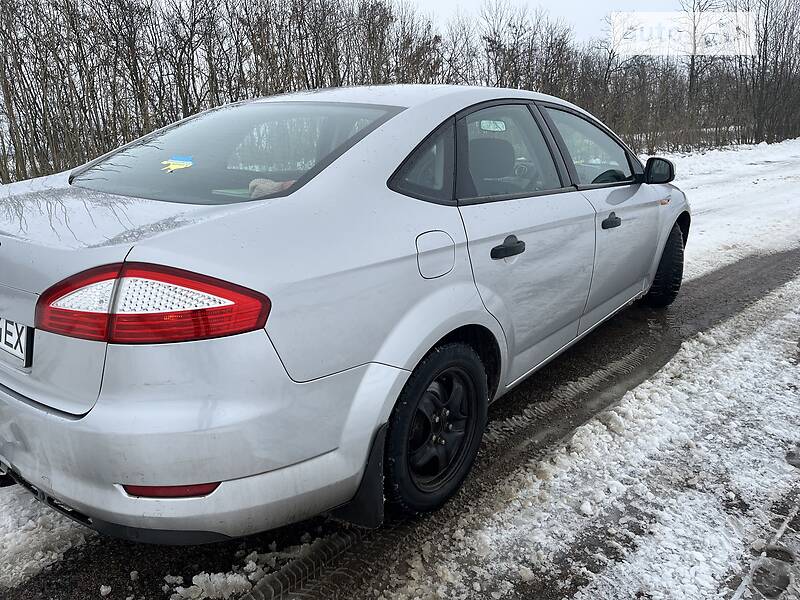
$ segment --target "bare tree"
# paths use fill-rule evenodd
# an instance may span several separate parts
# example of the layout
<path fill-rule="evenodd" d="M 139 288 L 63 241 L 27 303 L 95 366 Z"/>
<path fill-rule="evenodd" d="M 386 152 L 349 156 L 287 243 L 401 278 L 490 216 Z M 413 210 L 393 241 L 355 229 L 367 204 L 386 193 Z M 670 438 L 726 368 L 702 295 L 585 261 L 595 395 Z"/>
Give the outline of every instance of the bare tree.
<path fill-rule="evenodd" d="M 479 17 L 456 16 L 442 27 L 404 0 L 0 0 L 0 183 L 66 170 L 161 126 L 213 106 L 253 97 L 318 87 L 406 82 L 472 84 L 526 88 L 558 95 L 590 109 L 640 150 L 676 149 L 741 142 L 775 141 L 800 134 L 800 0 L 683 0 L 683 9 L 692 16 L 695 37 L 702 41 L 703 15 L 713 10 L 750 11 L 755 20 L 753 56 L 701 57 L 698 48 L 686 58 L 620 56 L 611 42 L 579 44 L 568 26 L 539 10 L 529 10 L 507 0 L 487 0 Z"/>

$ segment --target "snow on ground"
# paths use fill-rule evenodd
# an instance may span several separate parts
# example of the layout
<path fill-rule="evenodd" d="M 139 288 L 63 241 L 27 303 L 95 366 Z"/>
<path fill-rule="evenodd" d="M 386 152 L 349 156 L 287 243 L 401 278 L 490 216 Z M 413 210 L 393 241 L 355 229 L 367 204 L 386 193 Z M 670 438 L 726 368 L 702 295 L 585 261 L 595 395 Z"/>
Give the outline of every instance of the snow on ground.
<path fill-rule="evenodd" d="M 163 591 L 172 593 L 169 600 L 227 600 L 238 597 L 247 592 L 267 574 L 276 571 L 289 562 L 313 552 L 315 546 L 325 543 L 327 536 L 321 537 L 311 541 L 311 535 L 306 533 L 301 544 L 286 548 L 279 551 L 273 543 L 268 552 L 262 553 L 254 551 L 248 554 L 241 552 L 237 554 L 240 563 L 233 571 L 225 573 L 210 573 L 202 572 L 192 577 L 192 585 L 184 587 L 182 577 L 166 576 Z"/>
<path fill-rule="evenodd" d="M 87 537 L 96 535 L 86 528 L 73 522 L 37 501 L 31 494 L 19 486 L 0 488 L 0 589 L 17 585 L 52 564 L 59 561 L 67 550 L 83 544 Z"/>
<path fill-rule="evenodd" d="M 675 184 L 686 193 L 693 212 L 689 243 L 686 250 L 687 278 L 697 277 L 704 272 L 736 261 L 753 252 L 781 250 L 796 244 L 799 239 L 797 225 L 800 221 L 800 138 L 775 144 L 746 145 L 686 154 L 662 155 L 675 163 L 676 173 Z"/>
<path fill-rule="evenodd" d="M 613 597 L 613 585 L 623 589 L 646 588 L 655 598 L 666 589 L 682 589 L 687 599 L 718 585 L 720 574 L 738 564 L 742 550 L 760 522 L 758 511 L 786 488 L 794 474 L 778 456 L 799 421 L 790 401 L 798 391 L 787 388 L 789 376 L 798 381 L 796 369 L 785 359 L 792 344 L 788 331 L 797 339 L 797 313 L 786 313 L 776 323 L 750 340 L 733 342 L 737 328 L 748 324 L 740 318 L 686 343 L 681 351 L 656 377 L 625 397 L 619 405 L 578 430 L 571 442 L 546 462 L 532 465 L 508 482 L 509 506 L 501 506 L 493 526 L 484 524 L 475 531 L 460 531 L 461 544 L 481 566 L 489 555 L 496 557 L 497 573 L 505 573 L 509 583 L 493 592 L 502 595 L 513 582 L 526 581 L 553 561 L 591 525 L 613 541 L 626 556 L 585 589 L 588 596 Z M 676 163 L 677 183 L 688 195 L 694 214 L 687 254 L 686 277 L 693 277 L 756 252 L 779 250 L 797 244 L 800 219 L 800 139 L 778 143 L 669 156 Z M 58 560 L 70 549 L 95 534 L 37 503 L 19 487 L 0 489 L 0 587 L 17 585 Z M 272 559 L 267 552 L 228 574 L 198 574 L 191 586 L 169 585 L 167 591 L 182 597 L 224 597 L 227 589 L 255 581 Z M 421 555 L 414 564 L 453 591 L 462 574 L 459 564 L 441 558 L 423 566 Z M 654 528 L 645 544 L 625 550 L 633 525 Z M 746 502 L 752 512 L 746 519 L 727 512 L 726 502 Z M 584 567 L 572 565 L 581 576 L 591 579 Z M 519 562 L 502 558 L 512 548 Z M 652 567 L 655 554 L 662 557 L 660 570 Z M 687 489 L 676 495 L 675 479 Z M 403 589 L 397 589 L 394 597 L 403 598 Z M 607 548 L 597 550 L 600 562 Z M 461 593 L 478 593 L 471 587 Z"/>
<path fill-rule="evenodd" d="M 727 577 L 740 573 L 752 545 L 759 543 L 772 515 L 768 509 L 800 486 L 800 471 L 786 462 L 786 454 L 800 444 L 800 414 L 798 344 L 800 337 L 800 281 L 793 281 L 719 327 L 685 342 L 676 356 L 653 377 L 625 395 L 618 404 L 577 429 L 571 439 L 547 457 L 521 468 L 498 487 L 496 504 L 464 516 L 457 529 L 435 549 L 424 548 L 410 560 L 410 572 L 387 577 L 395 586 L 382 592 L 384 599 L 428 598 L 432 590 L 441 598 L 501 598 L 535 580 L 549 582 L 548 587 L 580 588 L 577 598 L 599 600 L 626 597 L 700 599 L 717 597 Z"/>
<path fill-rule="evenodd" d="M 734 575 L 746 564 L 748 552 L 768 524 L 770 506 L 800 484 L 800 472 L 786 462 L 785 455 L 800 439 L 800 369 L 797 361 L 800 326 L 800 282 L 795 281 L 729 321 L 684 343 L 680 351 L 659 373 L 624 396 L 619 404 L 578 429 L 570 440 L 546 459 L 519 470 L 499 487 L 497 504 L 465 517 L 449 539 L 436 549 L 424 548 L 387 577 L 390 587 L 376 592 L 377 597 L 398 600 L 433 597 L 458 598 L 501 598 L 535 581 L 549 588 L 580 587 L 579 599 L 629 598 L 715 598 L 727 577 Z M 777 251 L 797 245 L 800 220 L 800 139 L 776 143 L 667 156 L 676 163 L 676 184 L 686 192 L 694 212 L 687 254 L 686 278 L 693 278 L 754 253 Z"/>

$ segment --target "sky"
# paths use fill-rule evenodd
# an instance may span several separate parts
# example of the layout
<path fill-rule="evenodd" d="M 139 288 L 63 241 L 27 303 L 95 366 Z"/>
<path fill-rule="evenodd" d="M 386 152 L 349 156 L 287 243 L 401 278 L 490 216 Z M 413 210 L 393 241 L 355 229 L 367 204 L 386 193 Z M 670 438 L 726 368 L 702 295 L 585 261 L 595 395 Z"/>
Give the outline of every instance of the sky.
<path fill-rule="evenodd" d="M 678 0 L 532 0 L 507 0 L 514 5 L 527 5 L 532 12 L 541 6 L 553 17 L 559 18 L 572 27 L 578 40 L 587 41 L 593 38 L 604 37 L 604 19 L 607 14 L 616 11 L 670 11 L 679 10 L 680 4 Z M 437 22 L 444 23 L 460 9 L 464 14 L 478 14 L 485 0 L 410 0 L 425 13 L 431 14 Z"/>

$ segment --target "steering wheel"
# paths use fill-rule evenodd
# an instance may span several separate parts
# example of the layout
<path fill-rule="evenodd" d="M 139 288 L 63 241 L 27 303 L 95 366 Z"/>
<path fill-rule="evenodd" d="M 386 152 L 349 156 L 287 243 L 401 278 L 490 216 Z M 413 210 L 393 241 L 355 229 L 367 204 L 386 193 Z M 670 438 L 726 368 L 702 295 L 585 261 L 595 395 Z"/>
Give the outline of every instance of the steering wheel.
<path fill-rule="evenodd" d="M 518 159 L 514 167 L 514 175 L 519 178 L 526 178 L 533 181 L 540 179 L 541 175 L 540 169 L 536 163 L 523 159 Z"/>

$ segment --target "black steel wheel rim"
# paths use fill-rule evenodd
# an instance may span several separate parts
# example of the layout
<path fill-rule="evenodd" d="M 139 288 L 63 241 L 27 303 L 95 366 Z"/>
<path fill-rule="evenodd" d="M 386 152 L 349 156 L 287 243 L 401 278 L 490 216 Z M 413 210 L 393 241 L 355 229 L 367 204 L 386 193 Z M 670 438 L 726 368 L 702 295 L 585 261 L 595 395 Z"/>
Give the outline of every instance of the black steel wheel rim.
<path fill-rule="evenodd" d="M 418 400 L 408 439 L 408 468 L 415 486 L 423 492 L 435 492 L 447 484 L 462 466 L 475 433 L 475 416 L 477 412 L 477 396 L 475 386 L 470 376 L 460 367 L 452 366 L 444 369 L 437 374 Z"/>

